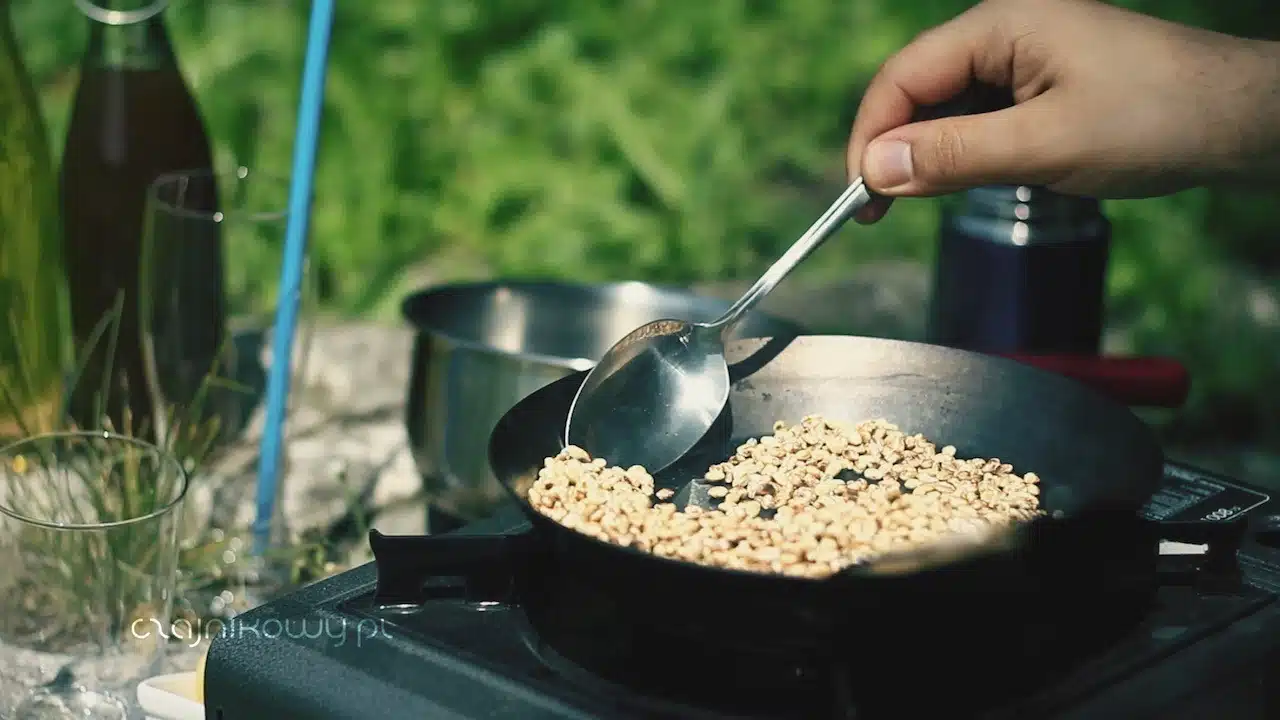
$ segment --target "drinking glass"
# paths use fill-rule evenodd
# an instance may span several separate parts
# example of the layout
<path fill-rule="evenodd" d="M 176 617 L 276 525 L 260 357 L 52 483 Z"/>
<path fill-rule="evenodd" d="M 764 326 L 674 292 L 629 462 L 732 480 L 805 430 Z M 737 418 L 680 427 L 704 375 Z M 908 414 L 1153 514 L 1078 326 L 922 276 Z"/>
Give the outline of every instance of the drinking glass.
<path fill-rule="evenodd" d="M 129 718 L 136 715 L 134 695 L 137 682 L 160 669 L 173 598 L 178 551 L 179 508 L 187 492 L 187 475 L 177 458 L 141 440 L 99 431 L 36 435 L 0 449 L 0 590 L 0 717 L 37 720 L 47 718 Z"/>
<path fill-rule="evenodd" d="M 199 396 L 195 389 L 211 369 L 183 365 L 182 358 L 207 354 L 208 329 L 190 326 L 191 309 L 182 307 L 182 290 L 172 277 L 192 270 L 176 266 L 171 248 L 199 244 L 221 246 L 221 266 L 190 278 L 189 282 L 219 282 L 225 331 L 221 336 L 217 374 L 225 381 L 205 395 L 215 411 L 223 438 L 239 438 L 247 429 L 265 394 L 266 374 L 273 361 L 272 338 L 288 218 L 288 180 L 239 167 L 229 172 L 198 170 L 169 173 L 156 179 L 149 188 L 143 244 L 144 276 L 152 278 L 153 292 L 142 292 L 145 354 L 154 365 L 161 386 L 177 388 L 167 410 Z M 303 378 L 312 330 L 304 310 L 310 305 L 311 285 L 305 264 L 294 346 L 292 380 Z M 296 404 L 300 382 L 291 382 L 291 408 Z M 186 349 L 203 342 L 206 346 L 195 352 Z M 166 296 L 163 289 L 179 288 Z"/>

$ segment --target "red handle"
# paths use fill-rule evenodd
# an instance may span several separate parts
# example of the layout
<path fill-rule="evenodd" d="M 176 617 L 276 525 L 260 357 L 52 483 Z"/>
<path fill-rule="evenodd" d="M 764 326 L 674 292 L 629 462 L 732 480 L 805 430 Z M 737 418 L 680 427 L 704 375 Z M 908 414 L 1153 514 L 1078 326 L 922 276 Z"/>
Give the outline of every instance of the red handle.
<path fill-rule="evenodd" d="M 1004 357 L 1072 378 L 1129 406 L 1157 408 L 1178 408 L 1185 402 L 1190 386 L 1189 372 L 1177 361 L 1169 358 L 1151 357 L 1124 358 L 1108 357 L 1059 355 L 1002 354 Z"/>

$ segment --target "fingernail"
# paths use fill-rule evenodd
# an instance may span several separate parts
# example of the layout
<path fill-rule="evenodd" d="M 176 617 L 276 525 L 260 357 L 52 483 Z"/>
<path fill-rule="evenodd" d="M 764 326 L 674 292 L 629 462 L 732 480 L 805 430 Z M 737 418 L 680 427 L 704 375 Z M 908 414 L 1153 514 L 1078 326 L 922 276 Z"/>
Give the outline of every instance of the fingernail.
<path fill-rule="evenodd" d="M 912 161 L 910 144 L 897 140 L 871 142 L 867 149 L 865 165 L 863 169 L 864 177 L 870 186 L 884 190 L 889 190 L 910 182 L 912 175 Z"/>

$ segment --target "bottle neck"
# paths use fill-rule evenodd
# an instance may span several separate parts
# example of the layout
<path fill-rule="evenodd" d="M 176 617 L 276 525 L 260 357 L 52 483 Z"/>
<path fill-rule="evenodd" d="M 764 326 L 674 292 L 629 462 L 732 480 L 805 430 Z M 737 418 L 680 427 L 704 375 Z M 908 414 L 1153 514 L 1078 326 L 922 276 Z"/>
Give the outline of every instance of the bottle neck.
<path fill-rule="evenodd" d="M 76 7 L 90 19 L 110 25 L 121 25 L 136 24 L 153 16 L 163 13 L 169 4 L 169 0 L 74 0 Z"/>
<path fill-rule="evenodd" d="M 87 68 L 107 68 L 115 70 L 151 70 L 174 67 L 176 60 L 162 14 L 168 4 L 167 0 L 76 0 L 76 5 L 89 21 L 90 29 L 84 61 Z"/>

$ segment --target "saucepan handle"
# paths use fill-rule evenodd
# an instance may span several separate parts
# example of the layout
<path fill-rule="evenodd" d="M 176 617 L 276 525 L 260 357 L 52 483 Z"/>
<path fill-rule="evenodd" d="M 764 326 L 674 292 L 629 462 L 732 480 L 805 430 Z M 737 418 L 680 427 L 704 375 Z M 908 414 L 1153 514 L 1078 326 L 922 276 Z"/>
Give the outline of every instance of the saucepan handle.
<path fill-rule="evenodd" d="M 1185 402 L 1190 388 L 1190 377 L 1185 367 L 1176 360 L 1160 357 L 1123 357 L 1056 355 L 1052 354 L 1001 354 L 1006 358 L 1069 377 L 1131 407 L 1178 408 Z"/>

